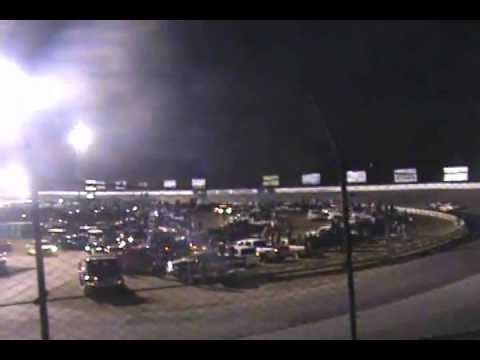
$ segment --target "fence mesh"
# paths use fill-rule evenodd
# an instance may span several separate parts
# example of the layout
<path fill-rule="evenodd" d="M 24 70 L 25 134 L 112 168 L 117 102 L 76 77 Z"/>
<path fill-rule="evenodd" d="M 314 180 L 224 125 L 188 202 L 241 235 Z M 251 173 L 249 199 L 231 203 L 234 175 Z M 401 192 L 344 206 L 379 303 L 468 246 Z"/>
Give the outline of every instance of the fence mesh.
<path fill-rule="evenodd" d="M 299 325 L 322 317 L 325 311 L 340 314 L 348 312 L 348 297 L 344 269 L 345 257 L 342 241 L 325 240 L 320 229 L 332 220 L 309 218 L 308 207 L 296 209 L 292 206 L 269 213 L 269 221 L 262 223 L 262 216 L 249 218 L 253 228 L 243 233 L 232 225 L 232 216 L 245 214 L 239 207 L 224 214 L 231 205 L 219 206 L 168 205 L 153 201 L 140 202 L 136 200 L 115 203 L 97 199 L 89 202 L 66 200 L 41 203 L 41 224 L 43 228 L 45 277 L 48 294 L 48 323 L 51 339 L 236 339 Z M 41 334 L 38 304 L 37 272 L 32 243 L 29 206 L 17 207 L 2 211 L 1 241 L 4 263 L 0 280 L 0 320 L 0 339 L 39 339 Z M 179 251 L 169 260 L 193 258 L 207 249 L 219 252 L 223 240 L 227 246 L 242 238 L 271 240 L 276 250 L 289 245 L 290 253 L 284 258 L 270 258 L 254 253 L 257 263 L 250 267 L 245 263 L 228 279 L 216 276 L 226 268 L 216 264 L 198 278 L 182 278 L 178 273 L 164 274 L 165 262 L 159 270 L 149 266 L 152 257 L 126 257 L 127 249 L 113 255 L 114 244 L 124 241 L 129 249 L 153 246 L 148 240 L 152 230 L 167 226 L 167 222 L 159 223 L 163 216 L 177 233 L 176 238 L 183 236 L 190 241 L 186 254 Z M 443 217 L 438 218 L 415 212 L 410 218 L 403 216 L 407 224 L 390 219 L 388 236 L 371 228 L 366 236 L 356 233 L 353 253 L 354 265 L 394 258 L 422 248 L 429 248 L 466 234 L 463 224 Z M 125 286 L 85 291 L 85 276 L 98 277 L 100 286 L 107 272 L 85 271 L 86 245 L 97 246 L 108 238 L 112 247 L 109 253 L 100 256 L 121 258 L 120 267 Z M 102 234 L 88 233 L 84 244 L 79 241 L 81 229 L 86 224 L 103 230 Z M 123 224 L 113 233 L 109 233 L 114 223 L 122 220 Z M 320 306 L 317 300 L 321 291 L 327 300 Z M 138 232 L 138 223 L 146 231 L 142 236 Z M 161 246 L 173 246 L 164 238 Z M 249 256 L 240 254 L 238 258 L 244 261 Z M 127 230 L 126 223 L 131 220 L 133 225 Z M 51 229 L 65 229 L 55 234 Z M 198 252 L 192 250 L 193 245 L 200 248 Z M 300 249 L 297 255 L 293 249 Z"/>

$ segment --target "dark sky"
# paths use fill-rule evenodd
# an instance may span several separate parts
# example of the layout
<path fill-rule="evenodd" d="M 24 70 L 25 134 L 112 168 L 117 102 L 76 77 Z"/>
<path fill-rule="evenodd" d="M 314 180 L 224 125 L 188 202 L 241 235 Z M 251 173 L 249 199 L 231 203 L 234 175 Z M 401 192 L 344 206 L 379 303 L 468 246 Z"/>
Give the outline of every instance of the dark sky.
<path fill-rule="evenodd" d="M 83 161 L 84 173 L 96 178 L 160 181 L 165 178 L 177 178 L 186 188 L 192 176 L 206 176 L 211 187 L 258 186 L 262 174 L 279 173 L 284 185 L 298 185 L 301 172 L 320 172 L 327 183 L 335 182 L 334 161 L 320 116 L 328 122 L 344 148 L 349 167 L 369 170 L 369 181 L 378 183 L 391 181 L 392 168 L 417 166 L 421 181 L 439 180 L 443 165 L 469 165 L 473 176 L 480 178 L 480 151 L 475 151 L 479 142 L 480 26 L 478 22 L 443 21 L 142 21 L 0 22 L 0 44 L 5 54 L 14 58 L 33 74 L 58 68 L 77 74 L 83 91 L 74 105 L 53 110 L 48 119 L 37 123 L 42 136 L 37 145 L 46 181 L 57 184 L 73 183 L 78 163 L 63 139 L 74 118 L 84 118 L 97 131 L 96 143 Z M 320 111 L 316 113 L 307 99 L 313 97 Z"/>

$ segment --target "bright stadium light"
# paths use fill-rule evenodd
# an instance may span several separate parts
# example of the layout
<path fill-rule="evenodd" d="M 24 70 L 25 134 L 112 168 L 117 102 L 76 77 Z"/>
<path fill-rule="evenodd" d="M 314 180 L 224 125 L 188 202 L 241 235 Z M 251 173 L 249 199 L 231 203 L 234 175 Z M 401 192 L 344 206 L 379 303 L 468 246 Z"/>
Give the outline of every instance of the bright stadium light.
<path fill-rule="evenodd" d="M 86 125 L 82 123 L 78 123 L 70 132 L 68 136 L 68 142 L 70 143 L 77 153 L 81 154 L 85 153 L 88 148 L 93 142 L 93 133 Z"/>
<path fill-rule="evenodd" d="M 18 140 L 21 127 L 28 118 L 30 106 L 28 102 L 29 94 L 29 76 L 21 70 L 16 64 L 0 57 L 0 99 L 1 103 L 0 108 L 0 143 L 11 143 Z"/>
<path fill-rule="evenodd" d="M 0 195 L 2 196 L 14 198 L 26 199 L 30 198 L 31 194 L 29 177 L 25 169 L 20 164 L 14 163 L 10 163 L 0 169 Z"/>
<path fill-rule="evenodd" d="M 31 120 L 36 113 L 50 109 L 66 100 L 72 93 L 72 86 L 58 78 L 51 76 L 31 76 L 24 71 L 16 63 L 1 56 L 0 57 L 0 144 L 5 145 L 14 145 L 20 138 L 20 132 L 25 123 Z"/>

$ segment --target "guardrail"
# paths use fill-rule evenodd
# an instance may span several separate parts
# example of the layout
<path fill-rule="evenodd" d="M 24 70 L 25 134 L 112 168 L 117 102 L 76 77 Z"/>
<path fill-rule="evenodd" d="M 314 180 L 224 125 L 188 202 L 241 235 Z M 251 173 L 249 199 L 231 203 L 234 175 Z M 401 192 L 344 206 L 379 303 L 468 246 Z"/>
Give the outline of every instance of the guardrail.
<path fill-rule="evenodd" d="M 404 211 L 410 214 L 414 214 L 428 216 L 437 218 L 449 221 L 453 223 L 459 227 L 464 227 L 465 223 L 463 219 L 454 215 L 440 212 L 438 211 L 426 210 L 422 209 L 410 208 L 396 206 L 395 208 L 399 211 Z"/>
<path fill-rule="evenodd" d="M 348 185 L 348 190 L 352 192 L 371 192 L 394 191 L 431 190 L 467 190 L 480 189 L 480 182 L 470 183 L 434 183 L 412 184 L 361 185 Z M 139 197 L 147 195 L 152 196 L 193 197 L 196 193 L 192 190 L 140 190 L 128 191 L 98 191 L 95 193 L 97 197 L 120 197 L 124 196 Z M 340 186 L 319 186 L 315 187 L 281 187 L 272 189 L 274 194 L 304 194 L 327 193 L 329 192 L 336 193 L 340 192 Z M 262 189 L 252 188 L 241 188 L 239 189 L 211 189 L 206 191 L 206 196 L 225 195 L 258 195 L 262 193 Z M 45 197 L 51 196 L 70 197 L 84 197 L 87 193 L 84 191 L 40 191 L 38 196 Z M 29 203 L 30 199 L 16 199 L 0 194 L 0 198 L 4 198 L 0 201 L 0 206 L 15 203 Z"/>
<path fill-rule="evenodd" d="M 417 190 L 461 190 L 480 189 L 480 183 L 424 183 L 420 184 L 397 184 L 375 185 L 347 185 L 349 191 L 359 192 L 364 191 L 394 191 Z M 274 192 L 279 193 L 306 193 L 329 192 L 340 192 L 340 186 L 319 186 L 317 187 L 302 187 L 278 188 L 274 189 Z"/>

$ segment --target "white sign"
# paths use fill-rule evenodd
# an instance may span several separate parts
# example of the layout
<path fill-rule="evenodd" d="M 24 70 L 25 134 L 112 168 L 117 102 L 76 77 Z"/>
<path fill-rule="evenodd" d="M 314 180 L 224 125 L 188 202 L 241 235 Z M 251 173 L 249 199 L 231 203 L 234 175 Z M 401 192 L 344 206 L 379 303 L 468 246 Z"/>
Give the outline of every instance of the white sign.
<path fill-rule="evenodd" d="M 366 171 L 347 171 L 347 182 L 350 183 L 366 183 L 367 181 L 367 176 Z"/>
<path fill-rule="evenodd" d="M 115 189 L 118 190 L 126 190 L 127 186 L 127 181 L 125 180 L 121 180 L 119 181 L 115 181 Z"/>
<path fill-rule="evenodd" d="M 85 180 L 85 191 L 88 192 L 105 191 L 106 189 L 106 183 L 105 181 L 93 180 Z"/>
<path fill-rule="evenodd" d="M 407 183 L 418 182 L 417 171 L 415 168 L 408 168 L 406 169 L 395 169 L 394 172 L 394 182 L 397 183 Z"/>
<path fill-rule="evenodd" d="M 192 188 L 199 189 L 204 189 L 206 186 L 206 179 L 200 178 L 194 178 L 196 179 L 192 179 Z"/>
<path fill-rule="evenodd" d="M 468 181 L 468 167 L 464 166 L 459 166 L 461 167 L 444 167 L 444 177 L 443 181 L 447 182 L 452 181 L 450 182 L 455 182 Z"/>
<path fill-rule="evenodd" d="M 311 173 L 309 174 L 303 174 L 302 177 L 302 184 L 305 185 L 319 185 L 321 181 L 321 177 L 320 173 Z"/>
<path fill-rule="evenodd" d="M 164 188 L 174 188 L 172 189 L 176 188 L 176 180 L 164 180 L 163 184 Z"/>
<path fill-rule="evenodd" d="M 264 175 L 262 179 L 263 180 L 262 182 L 264 187 L 278 187 L 280 184 L 280 180 L 279 175 Z"/>
<path fill-rule="evenodd" d="M 138 187 L 143 188 L 148 188 L 148 182 L 139 182 L 138 185 Z"/>

